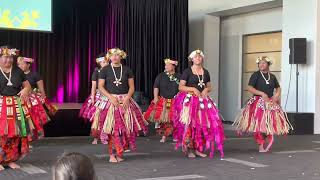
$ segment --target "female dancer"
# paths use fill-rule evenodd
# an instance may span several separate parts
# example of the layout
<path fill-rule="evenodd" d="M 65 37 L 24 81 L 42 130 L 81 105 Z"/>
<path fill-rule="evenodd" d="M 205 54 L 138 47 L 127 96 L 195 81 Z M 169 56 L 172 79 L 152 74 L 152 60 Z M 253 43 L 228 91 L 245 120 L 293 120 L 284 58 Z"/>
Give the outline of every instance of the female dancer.
<path fill-rule="evenodd" d="M 259 146 L 259 152 L 265 152 L 269 151 L 272 146 L 274 139 L 273 134 L 280 135 L 288 134 L 292 127 L 288 120 L 286 113 L 282 109 L 280 105 L 280 101 L 281 89 L 276 76 L 271 73 L 270 72 L 269 68 L 272 63 L 268 57 L 264 56 L 258 58 L 256 62 L 258 65 L 259 70 L 257 72 L 253 73 L 249 81 L 248 91 L 253 94 L 253 95 L 238 117 L 234 123 L 236 125 L 239 132 L 249 132 L 254 133 L 254 137 L 256 141 Z M 264 145 L 267 139 L 269 143 L 265 149 Z"/>
<path fill-rule="evenodd" d="M 140 131 L 147 133 L 147 123 L 143 117 L 141 110 L 132 97 L 134 93 L 134 84 L 133 73 L 128 67 L 121 64 L 121 59 L 126 59 L 126 54 L 122 49 L 115 48 L 108 50 L 107 56 L 111 61 L 110 65 L 102 69 L 99 75 L 99 81 L 98 85 L 100 93 L 107 98 L 106 102 L 100 105 L 100 110 L 97 110 L 94 118 L 99 118 L 100 122 L 101 134 L 100 138 L 102 143 L 108 144 L 110 157 L 109 162 L 119 162 L 123 161 L 123 150 L 129 145 L 133 151 L 136 147 L 135 142 L 136 136 L 138 136 Z M 116 151 L 116 155 L 112 152 L 114 147 Z"/>
<path fill-rule="evenodd" d="M 193 158 L 197 156 L 206 157 L 207 155 L 203 153 L 205 149 L 210 149 L 210 157 L 213 157 L 215 142 L 222 158 L 224 155 L 223 149 L 224 137 L 224 131 L 221 119 L 220 119 L 218 110 L 213 101 L 208 95 L 212 88 L 209 73 L 203 66 L 204 53 L 200 50 L 195 50 L 189 55 L 189 59 L 193 62 L 192 66 L 184 71 L 181 78 L 179 87 L 180 93 L 176 96 L 175 101 L 176 116 L 174 125 L 175 129 L 174 138 L 178 141 L 176 147 L 182 146 L 183 151 L 187 153 L 189 158 Z"/>
<path fill-rule="evenodd" d="M 19 68 L 23 71 L 33 90 L 29 97 L 31 108 L 29 109 L 30 113 L 31 116 L 35 124 L 35 135 L 38 134 L 42 137 L 44 136 L 43 127 L 50 119 L 49 115 L 53 116 L 57 111 L 57 107 L 51 104 L 51 103 L 46 97 L 46 95 L 44 87 L 44 83 L 39 73 L 35 72 L 31 72 L 31 68 L 30 67 L 33 62 L 34 64 L 34 59 L 25 57 L 18 57 L 17 62 Z M 37 137 L 32 137 L 35 138 L 39 138 Z"/>
<path fill-rule="evenodd" d="M 28 136 L 31 136 L 33 131 L 31 128 L 34 126 L 27 107 L 26 100 L 31 89 L 30 85 L 26 78 L 25 74 L 17 67 L 13 65 L 13 57 L 18 55 L 18 50 L 9 48 L 8 46 L 2 46 L 0 49 L 0 119 L 0 170 L 4 170 L 4 166 L 6 165 L 13 169 L 21 168 L 15 162 L 18 160 L 29 152 L 28 140 Z"/>
<path fill-rule="evenodd" d="M 159 74 L 156 78 L 154 85 L 154 98 L 144 115 L 145 119 L 151 122 L 155 122 L 158 129 L 158 133 L 163 137 L 160 142 L 164 143 L 167 137 L 172 134 L 173 128 L 172 123 L 173 119 L 172 119 L 174 108 L 173 106 L 174 102 L 174 96 L 178 93 L 178 89 L 180 74 L 175 72 L 175 68 L 178 64 L 178 62 L 170 59 L 164 59 L 165 65 L 165 71 Z"/>
<path fill-rule="evenodd" d="M 101 53 L 103 54 L 99 54 L 96 60 L 97 66 L 94 71 L 91 78 L 92 81 L 91 94 L 87 99 L 83 105 L 80 111 L 80 117 L 87 119 L 94 120 L 94 118 L 93 117 L 97 108 L 100 104 L 102 102 L 101 98 L 101 94 L 97 91 L 98 87 L 97 83 L 101 69 L 108 65 L 108 60 L 105 53 Z M 91 135 L 94 139 L 92 143 L 93 144 L 97 144 L 100 134 L 100 132 L 98 124 L 98 120 L 97 118 L 92 122 L 91 131 Z"/>

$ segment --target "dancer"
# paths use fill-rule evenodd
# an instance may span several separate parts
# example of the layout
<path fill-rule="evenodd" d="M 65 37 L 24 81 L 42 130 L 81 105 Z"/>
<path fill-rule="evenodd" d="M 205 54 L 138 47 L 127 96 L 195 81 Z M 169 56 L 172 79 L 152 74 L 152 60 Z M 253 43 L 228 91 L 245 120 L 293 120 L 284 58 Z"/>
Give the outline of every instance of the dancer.
<path fill-rule="evenodd" d="M 94 119 L 93 117 L 97 108 L 100 104 L 102 102 L 101 95 L 98 90 L 98 83 L 97 83 L 101 69 L 108 65 L 108 60 L 106 57 L 106 53 L 101 53 L 103 54 L 99 54 L 96 60 L 97 66 L 94 71 L 91 78 L 92 85 L 91 88 L 91 94 L 87 99 L 80 110 L 80 117 L 85 118 L 83 119 L 96 120 L 92 122 L 91 131 L 91 135 L 94 139 L 91 144 L 97 144 L 100 134 L 100 130 L 98 125 L 98 121 L 100 121 L 96 118 Z"/>
<path fill-rule="evenodd" d="M 99 124 L 101 129 L 101 134 L 100 138 L 102 143 L 108 144 L 110 157 L 109 161 L 114 163 L 123 161 L 123 152 L 129 144 L 132 150 L 136 150 L 135 140 L 141 130 L 146 134 L 148 129 L 147 125 L 148 125 L 143 116 L 140 108 L 132 98 L 134 91 L 134 84 L 133 73 L 128 67 L 121 64 L 121 59 L 126 59 L 126 54 L 123 50 L 116 48 L 108 50 L 107 56 L 111 61 L 110 65 L 102 69 L 99 75 L 99 81 L 98 85 L 100 93 L 108 98 L 99 106 L 99 110 L 97 110 L 94 118 L 99 118 L 100 120 Z M 113 147 L 117 151 L 115 156 L 113 152 Z"/>
<path fill-rule="evenodd" d="M 224 138 L 224 131 L 221 119 L 220 118 L 218 110 L 213 101 L 208 95 L 212 90 L 209 73 L 203 66 L 204 53 L 200 50 L 194 50 L 189 56 L 189 60 L 193 62 L 193 65 L 184 71 L 181 78 L 179 88 L 180 92 L 176 96 L 174 105 L 176 110 L 174 125 L 175 130 L 174 137 L 177 141 L 176 148 L 182 145 L 182 150 L 187 153 L 189 158 L 194 158 L 197 156 L 204 157 L 208 156 L 204 152 L 205 149 L 210 150 L 210 157 L 213 157 L 215 143 L 220 153 L 222 159 L 224 156 L 223 148 Z"/>
<path fill-rule="evenodd" d="M 165 65 L 165 71 L 159 74 L 156 78 L 154 85 L 154 98 L 144 115 L 145 119 L 151 122 L 155 122 L 156 124 L 157 131 L 162 137 L 160 142 L 164 143 L 168 136 L 172 134 L 173 128 L 172 124 L 174 107 L 173 108 L 174 101 L 174 97 L 178 92 L 179 81 L 181 75 L 175 72 L 175 67 L 178 65 L 178 61 L 173 60 L 169 59 L 164 59 Z"/>
<path fill-rule="evenodd" d="M 28 109 L 26 102 L 28 95 L 31 90 L 31 86 L 27 80 L 25 75 L 22 70 L 15 66 L 13 66 L 13 57 L 18 55 L 18 49 L 13 49 L 8 46 L 2 46 L 0 49 L 0 119 L 0 170 L 4 170 L 4 166 L 8 166 L 13 169 L 21 168 L 17 163 L 14 163 L 29 152 L 28 140 L 28 136 L 32 136 L 33 129 L 34 125 L 30 115 Z"/>
<path fill-rule="evenodd" d="M 50 117 L 48 116 L 53 116 L 57 111 L 57 107 L 54 105 L 47 99 L 46 94 L 44 87 L 44 83 L 39 73 L 35 72 L 31 72 L 31 64 L 34 63 L 34 59 L 25 57 L 18 57 L 17 60 L 18 67 L 23 71 L 33 90 L 28 97 L 30 101 L 31 107 L 29 110 L 31 116 L 35 125 L 35 130 L 34 134 L 39 136 L 40 137 L 35 136 L 32 140 L 43 137 L 44 136 L 44 132 L 43 127 L 46 123 L 50 121 Z"/>
<path fill-rule="evenodd" d="M 259 152 L 268 152 L 272 146 L 274 139 L 274 135 L 283 135 L 288 134 L 292 127 L 288 120 L 286 113 L 282 109 L 280 105 L 280 101 L 281 89 L 277 79 L 275 75 L 271 73 L 269 68 L 272 63 L 267 56 L 262 56 L 264 57 L 260 57 L 255 61 L 258 65 L 259 70 L 253 73 L 249 81 L 248 87 L 248 91 L 253 94 L 253 98 L 252 96 L 245 107 L 244 107 L 234 123 L 239 133 L 244 132 L 254 133 L 254 137 L 256 141 L 259 146 Z M 264 147 L 266 140 L 269 140 L 269 144 L 265 147 Z"/>

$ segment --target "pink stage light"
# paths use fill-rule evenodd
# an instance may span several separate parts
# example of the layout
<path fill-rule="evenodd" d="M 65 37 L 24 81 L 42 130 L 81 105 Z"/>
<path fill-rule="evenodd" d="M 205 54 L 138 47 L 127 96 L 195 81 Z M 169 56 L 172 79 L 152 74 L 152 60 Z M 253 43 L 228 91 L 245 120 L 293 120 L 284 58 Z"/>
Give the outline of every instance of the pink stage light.
<path fill-rule="evenodd" d="M 60 84 L 58 87 L 57 93 L 57 97 L 55 98 L 58 103 L 63 103 L 64 101 L 64 86 Z"/>

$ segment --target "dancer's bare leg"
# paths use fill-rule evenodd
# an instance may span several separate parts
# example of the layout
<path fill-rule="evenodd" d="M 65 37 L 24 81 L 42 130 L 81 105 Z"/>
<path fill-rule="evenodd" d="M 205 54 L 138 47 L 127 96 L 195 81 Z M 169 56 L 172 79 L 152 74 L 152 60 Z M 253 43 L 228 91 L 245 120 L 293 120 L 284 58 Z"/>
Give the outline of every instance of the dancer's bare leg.
<path fill-rule="evenodd" d="M 96 145 L 97 143 L 98 145 L 98 140 L 99 139 L 95 138 L 94 139 L 92 142 L 92 144 Z"/>
<path fill-rule="evenodd" d="M 267 153 L 271 148 L 273 144 L 274 140 L 274 136 L 273 135 L 269 135 L 271 136 L 267 139 L 269 139 L 269 143 L 265 150 L 266 150 Z"/>
<path fill-rule="evenodd" d="M 161 143 L 165 143 L 166 141 L 166 136 L 162 136 L 162 139 L 160 141 Z"/>
<path fill-rule="evenodd" d="M 116 156 L 112 154 L 111 156 L 110 154 L 109 162 L 114 163 L 118 163 L 118 161 L 116 157 L 114 157 Z"/>
<path fill-rule="evenodd" d="M 188 152 L 188 158 L 195 158 L 196 156 L 193 151 L 194 150 L 189 149 Z"/>

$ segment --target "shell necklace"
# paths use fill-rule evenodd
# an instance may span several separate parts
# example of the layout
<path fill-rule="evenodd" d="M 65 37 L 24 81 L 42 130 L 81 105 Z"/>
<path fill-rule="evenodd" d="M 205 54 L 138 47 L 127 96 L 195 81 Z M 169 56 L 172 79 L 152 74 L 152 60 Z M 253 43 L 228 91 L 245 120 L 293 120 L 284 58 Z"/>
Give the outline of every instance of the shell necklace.
<path fill-rule="evenodd" d="M 269 80 L 270 82 L 270 73 L 268 71 L 268 78 L 267 80 L 262 72 L 261 70 L 260 72 L 267 85 L 271 84 L 270 83 Z"/>
<path fill-rule="evenodd" d="M 194 68 L 196 72 L 197 78 L 198 76 L 198 83 L 199 81 L 198 86 L 201 88 L 205 86 L 204 79 L 204 74 L 203 72 L 202 78 L 201 78 L 199 73 L 197 69 L 195 68 Z"/>
<path fill-rule="evenodd" d="M 113 83 L 118 87 L 118 86 L 122 84 L 121 79 L 122 81 L 122 69 L 123 71 L 122 67 L 122 63 L 120 66 L 121 70 L 120 71 L 120 76 L 118 79 L 117 77 L 112 63 L 111 65 L 113 72 L 115 80 Z"/>
<path fill-rule="evenodd" d="M 7 77 L 7 76 L 4 72 L 2 68 L 0 67 L 1 72 L 5 78 L 6 80 L 7 78 L 8 83 L 7 81 L 7 86 L 13 86 L 13 83 L 11 82 L 12 72 L 12 66 L 11 66 L 9 74 L 9 77 Z"/>

